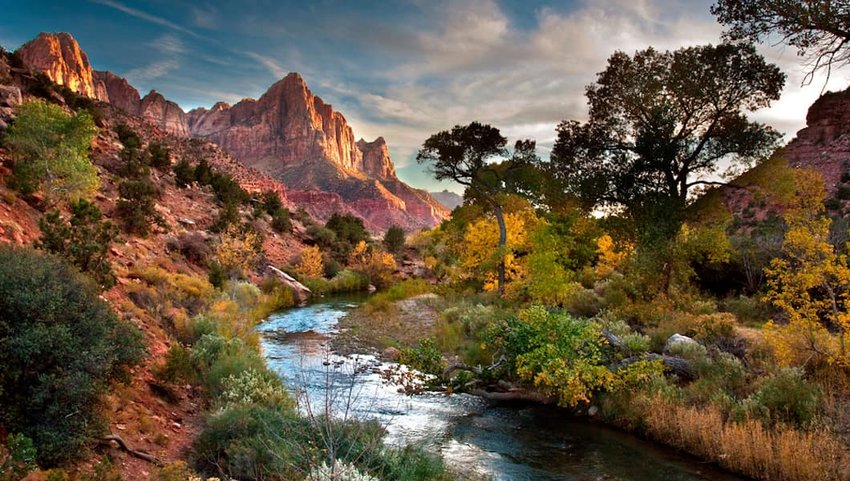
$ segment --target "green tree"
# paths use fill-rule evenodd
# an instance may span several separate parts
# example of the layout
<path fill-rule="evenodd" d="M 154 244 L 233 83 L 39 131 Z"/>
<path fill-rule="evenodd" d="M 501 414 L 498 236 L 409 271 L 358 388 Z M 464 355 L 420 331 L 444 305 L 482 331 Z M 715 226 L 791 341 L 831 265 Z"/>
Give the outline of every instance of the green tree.
<path fill-rule="evenodd" d="M 450 130 L 438 132 L 427 139 L 417 154 L 417 162 L 431 166 L 433 174 L 437 180 L 451 180 L 465 186 L 467 190 L 466 196 L 471 196 L 487 205 L 495 215 L 499 231 L 498 249 L 504 250 L 507 239 L 507 234 L 503 212 L 504 195 L 512 190 L 512 173 L 522 166 L 536 160 L 535 143 L 529 140 L 517 141 L 513 157 L 506 148 L 507 140 L 497 128 L 477 122 L 473 122 L 466 126 L 457 125 Z M 504 293 L 505 279 L 505 264 L 503 260 L 498 266 L 498 288 L 500 293 Z M 493 163 L 500 160 L 505 160 L 499 164 Z"/>
<path fill-rule="evenodd" d="M 149 235 L 153 223 L 165 227 L 165 221 L 155 207 L 155 199 L 160 194 L 155 185 L 147 178 L 137 180 L 126 180 L 121 182 L 118 187 L 120 197 L 117 204 L 117 214 L 123 220 L 125 228 L 128 232 L 136 234 L 143 237 Z"/>
<path fill-rule="evenodd" d="M 43 234 L 35 247 L 60 256 L 79 268 L 81 272 L 87 273 L 103 287 L 108 288 L 114 285 L 115 279 L 108 257 L 109 248 L 118 236 L 118 230 L 113 223 L 103 219 L 100 209 L 92 203 L 82 199 L 70 205 L 71 216 L 68 221 L 62 218 L 58 210 L 51 211 L 39 220 L 39 226 Z"/>
<path fill-rule="evenodd" d="M 15 160 L 13 182 L 17 189 L 25 193 L 31 193 L 42 187 L 50 200 L 76 199 L 89 197 L 97 190 L 99 183 L 97 170 L 89 158 L 89 149 L 97 130 L 90 115 L 84 112 L 69 116 L 59 106 L 39 100 L 30 100 L 17 107 L 16 119 L 5 136 L 5 143 L 10 149 Z"/>
<path fill-rule="evenodd" d="M 398 254 L 405 247 L 405 235 L 403 230 L 400 226 L 392 225 L 385 234 L 383 241 L 384 246 L 391 254 Z"/>
<path fill-rule="evenodd" d="M 63 262 L 28 249 L 5 248 L 0 248 L 0 366 L 0 421 L 7 430 L 22 433 L 34 441 L 40 463 L 47 466 L 62 463 L 79 457 L 85 444 L 105 429 L 106 425 L 100 416 L 103 406 L 101 400 L 111 381 L 120 377 L 127 368 L 140 360 L 143 350 L 140 332 L 132 326 L 119 320 L 107 304 L 98 297 L 98 291 L 90 281 Z"/>
<path fill-rule="evenodd" d="M 563 183 L 565 189 L 583 201 L 587 207 L 629 207 L 655 199 L 667 200 L 679 208 L 684 207 L 691 189 L 700 185 L 715 184 L 699 177 L 717 173 L 722 159 L 746 165 L 765 158 L 776 146 L 780 135 L 771 128 L 748 120 L 743 111 L 765 107 L 779 98 L 785 78 L 776 65 L 768 64 L 751 46 L 722 45 L 683 48 L 674 52 L 660 52 L 650 48 L 631 56 L 619 51 L 609 58 L 607 67 L 587 89 L 589 120 L 585 123 L 564 120 L 558 127 L 558 136 L 551 156 L 552 174 Z"/>
<path fill-rule="evenodd" d="M 803 82 L 808 84 L 819 69 L 827 69 L 827 79 L 833 67 L 845 65 L 850 61 L 850 9 L 846 1 L 824 0 L 720 0 L 710 9 L 719 22 L 730 29 L 724 34 L 729 40 L 749 42 L 762 42 L 772 37 L 795 47 L 800 55 L 808 57 L 809 71 Z"/>

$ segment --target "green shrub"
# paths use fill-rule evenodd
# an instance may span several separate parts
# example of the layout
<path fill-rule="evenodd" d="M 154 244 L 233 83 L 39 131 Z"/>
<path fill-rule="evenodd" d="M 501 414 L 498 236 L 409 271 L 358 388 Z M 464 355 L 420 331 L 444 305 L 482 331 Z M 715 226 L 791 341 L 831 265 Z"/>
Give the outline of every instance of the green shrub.
<path fill-rule="evenodd" d="M 184 158 L 181 158 L 174 167 L 173 171 L 175 175 L 175 182 L 177 186 L 183 188 L 187 187 L 195 181 L 195 171 L 192 167 L 188 159 Z"/>
<path fill-rule="evenodd" d="M 806 381 L 801 370 L 796 368 L 782 368 L 765 380 L 756 392 L 750 397 L 749 410 L 752 415 L 768 423 L 782 422 L 794 424 L 798 426 L 806 426 L 812 423 L 820 411 L 820 405 L 823 394 L 819 387 Z"/>
<path fill-rule="evenodd" d="M 148 147 L 149 162 L 152 167 L 161 171 L 167 171 L 171 166 L 171 153 L 169 148 L 165 144 L 158 142 L 151 142 Z"/>
<path fill-rule="evenodd" d="M 214 173 L 210 180 L 210 184 L 219 202 L 225 205 L 230 204 L 239 204 L 247 202 L 251 198 L 248 194 L 229 174 L 223 173 Z"/>
<path fill-rule="evenodd" d="M 159 196 L 159 192 L 155 185 L 147 179 L 139 180 L 123 180 L 118 187 L 120 199 L 118 200 L 116 213 L 122 219 L 126 231 L 140 236 L 145 236 L 149 234 L 153 225 L 165 226 L 165 220 L 155 208 L 155 199 Z"/>
<path fill-rule="evenodd" d="M 428 338 L 422 339 L 416 347 L 402 349 L 398 362 L 424 373 L 441 377 L 446 367 L 446 363 L 440 351 L 434 338 Z"/>
<path fill-rule="evenodd" d="M 168 383 L 175 383 L 179 382 L 188 383 L 193 383 L 198 381 L 198 366 L 192 356 L 192 351 L 178 344 L 172 346 L 166 354 L 165 363 L 154 370 L 155 377 L 160 381 Z"/>
<path fill-rule="evenodd" d="M 290 218 L 290 214 L 288 210 L 284 208 L 279 208 L 271 214 L 272 218 L 271 224 L 272 228 L 281 233 L 287 233 L 291 231 L 292 227 Z"/>
<path fill-rule="evenodd" d="M 22 479 L 30 472 L 37 469 L 37 452 L 32 440 L 22 434 L 9 434 L 6 439 L 7 453 L 0 446 L 0 480 L 7 481 L 14 481 Z"/>
<path fill-rule="evenodd" d="M 222 391 L 217 400 L 221 408 L 225 409 L 242 404 L 260 404 L 272 407 L 281 407 L 292 410 L 296 405 L 284 388 L 279 376 L 268 370 L 248 369 L 229 376 L 222 382 Z"/>
<path fill-rule="evenodd" d="M 108 257 L 109 249 L 118 236 L 118 230 L 111 222 L 102 220 L 102 214 L 96 205 L 82 199 L 70 205 L 71 217 L 68 222 L 62 218 L 58 210 L 50 211 L 38 221 L 42 234 L 35 247 L 57 255 L 63 258 L 97 281 L 104 289 L 114 285 L 115 279 Z"/>
<path fill-rule="evenodd" d="M 202 158 L 197 164 L 194 170 L 194 179 L 198 184 L 203 185 L 208 185 L 211 183 L 213 176 L 213 171 L 210 165 L 206 159 Z"/>
<path fill-rule="evenodd" d="M 383 243 L 388 252 L 394 254 L 398 254 L 405 247 L 405 235 L 403 229 L 397 225 L 393 225 L 387 231 L 383 239 Z"/>
<path fill-rule="evenodd" d="M 143 353 L 140 333 L 133 327 L 118 320 L 107 304 L 98 298 L 98 291 L 90 281 L 64 263 L 27 249 L 0 248 L 0 340 L 0 363 L 3 367 L 0 373 L 0 423 L 13 432 L 23 433 L 34 441 L 39 453 L 39 461 L 47 465 L 61 463 L 80 455 L 83 446 L 102 426 L 99 400 L 111 381 L 124 373 L 126 368 L 139 360 Z"/>

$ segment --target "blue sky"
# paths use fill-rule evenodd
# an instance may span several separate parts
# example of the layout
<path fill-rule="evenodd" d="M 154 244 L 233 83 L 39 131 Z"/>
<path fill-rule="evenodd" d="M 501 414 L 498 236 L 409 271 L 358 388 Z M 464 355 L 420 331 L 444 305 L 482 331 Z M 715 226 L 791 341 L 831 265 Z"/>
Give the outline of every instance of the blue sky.
<path fill-rule="evenodd" d="M 43 31 L 68 31 L 77 38 L 96 69 L 110 70 L 129 79 L 143 94 L 154 88 L 187 110 L 222 100 L 233 103 L 244 97 L 257 97 L 287 72 L 300 71 L 313 91 L 345 115 L 359 138 L 386 137 L 401 179 L 432 190 L 450 186 L 438 185 L 414 160 L 416 149 L 431 133 L 474 120 L 492 123 L 511 139 L 535 137 L 545 157 L 554 139 L 557 121 L 586 117 L 584 89 L 605 66 L 606 58 L 617 49 L 631 52 L 651 45 L 663 49 L 718 41 L 721 29 L 707 11 L 713 0 L 578 0 L 562 1 L 520 0 L 272 1 L 209 2 L 96 0 L 78 1 L 0 0 L 0 44 L 13 49 Z M 792 49 L 764 47 L 762 52 L 790 75 L 783 100 L 755 116 L 791 136 L 804 125 L 806 108 L 819 95 L 823 82 L 800 88 L 803 64 Z M 828 87 L 836 89 L 848 86 L 847 69 L 834 75 Z"/>

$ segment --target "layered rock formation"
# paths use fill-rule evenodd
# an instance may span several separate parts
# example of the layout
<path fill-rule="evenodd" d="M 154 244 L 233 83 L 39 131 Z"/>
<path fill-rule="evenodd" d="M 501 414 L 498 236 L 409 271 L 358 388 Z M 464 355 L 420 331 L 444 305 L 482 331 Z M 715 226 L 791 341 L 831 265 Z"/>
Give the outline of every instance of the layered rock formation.
<path fill-rule="evenodd" d="M 273 85 L 258 99 L 245 99 L 232 106 L 219 102 L 210 109 L 194 109 L 187 114 L 191 135 L 207 137 L 242 162 L 282 180 L 289 190 L 290 200 L 312 206 L 320 215 L 331 206 L 347 205 L 371 224 L 382 230 L 396 223 L 408 229 L 433 226 L 448 215 L 448 210 L 424 192 L 412 188 L 398 179 L 385 140 L 380 137 L 373 142 L 357 141 L 344 116 L 313 94 L 299 74 L 293 72 Z M 317 195 L 316 191 L 336 194 L 331 196 Z"/>
<path fill-rule="evenodd" d="M 105 101 L 109 100 L 102 83 L 95 81 L 93 72 L 87 56 L 80 48 L 75 39 L 69 33 L 59 33 L 55 34 L 41 33 L 36 38 L 22 46 L 18 51 L 23 62 L 31 69 L 42 72 L 55 83 L 66 86 L 73 91 L 88 97 Z"/>
<path fill-rule="evenodd" d="M 55 83 L 63 85 L 80 94 L 100 101 L 109 102 L 128 113 L 141 116 L 151 123 L 175 135 L 187 136 L 189 135 L 184 111 L 175 103 L 167 100 L 154 90 L 141 99 L 138 91 L 123 78 L 108 71 L 94 71 L 86 54 L 80 47 L 76 40 L 69 33 L 41 33 L 33 40 L 23 45 L 17 52 L 26 66 L 33 70 L 42 72 Z"/>
<path fill-rule="evenodd" d="M 429 194 L 435 199 L 443 205 L 452 210 L 457 207 L 463 203 L 463 197 L 455 193 L 444 189 L 443 191 L 437 192 L 430 192 Z"/>
<path fill-rule="evenodd" d="M 434 226 L 449 215 L 449 211 L 426 192 L 414 189 L 397 178 L 386 141 L 380 137 L 374 141 L 357 140 L 344 116 L 311 92 L 299 74 L 291 73 L 273 85 L 258 100 L 247 98 L 232 106 L 220 101 L 210 109 L 195 109 L 187 113 L 154 90 L 144 97 L 123 78 L 111 72 L 93 70 L 86 55 L 71 34 L 42 34 L 18 49 L 22 59 L 31 69 L 43 72 L 55 82 L 91 98 L 107 102 L 173 135 L 184 137 L 192 135 L 210 139 L 242 163 L 283 182 L 289 190 L 289 197 L 321 219 L 336 211 L 359 214 L 373 230 L 383 230 L 394 224 L 410 229 Z"/>

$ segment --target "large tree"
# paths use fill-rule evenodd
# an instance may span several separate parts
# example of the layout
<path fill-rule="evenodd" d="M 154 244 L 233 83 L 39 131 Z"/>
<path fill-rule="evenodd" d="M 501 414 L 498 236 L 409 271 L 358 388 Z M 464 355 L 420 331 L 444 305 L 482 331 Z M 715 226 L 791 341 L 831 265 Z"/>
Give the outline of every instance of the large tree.
<path fill-rule="evenodd" d="M 729 40 L 751 42 L 764 42 L 772 37 L 779 43 L 783 42 L 797 49 L 799 54 L 809 58 L 809 71 L 803 82 L 810 82 L 815 72 L 821 69 L 827 69 L 827 77 L 834 66 L 840 66 L 850 62 L 850 4 L 846 1 L 824 0 L 718 0 L 711 10 L 721 23 L 729 28 L 725 35 Z"/>
<path fill-rule="evenodd" d="M 581 200 L 587 208 L 613 207 L 634 210 L 651 210 L 651 206 L 665 205 L 665 215 L 681 210 L 687 204 L 689 192 L 697 185 L 719 183 L 705 178 L 718 174 L 722 163 L 749 164 L 764 158 L 776 147 L 780 135 L 769 127 L 749 120 L 744 111 L 765 107 L 779 98 L 786 77 L 775 66 L 767 63 L 751 46 L 723 44 L 684 48 L 673 52 L 661 52 L 650 48 L 631 55 L 618 51 L 609 58 L 608 66 L 588 88 L 589 118 L 587 122 L 564 121 L 557 127 L 558 136 L 551 155 L 552 176 L 561 182 L 566 191 Z"/>
<path fill-rule="evenodd" d="M 506 193 L 520 189 L 517 175 L 524 167 L 537 161 L 535 141 L 525 140 L 517 141 L 512 155 L 507 146 L 507 140 L 500 132 L 498 128 L 477 122 L 473 122 L 465 126 L 458 125 L 449 130 L 438 132 L 427 139 L 418 153 L 417 161 L 431 166 L 433 174 L 437 180 L 451 180 L 466 187 L 466 196 L 483 203 L 492 211 L 496 219 L 499 231 L 498 249 L 504 250 L 507 239 L 507 232 L 503 212 L 503 201 Z M 503 259 L 498 266 L 498 286 L 500 294 L 504 292 L 505 280 L 505 264 Z"/>

